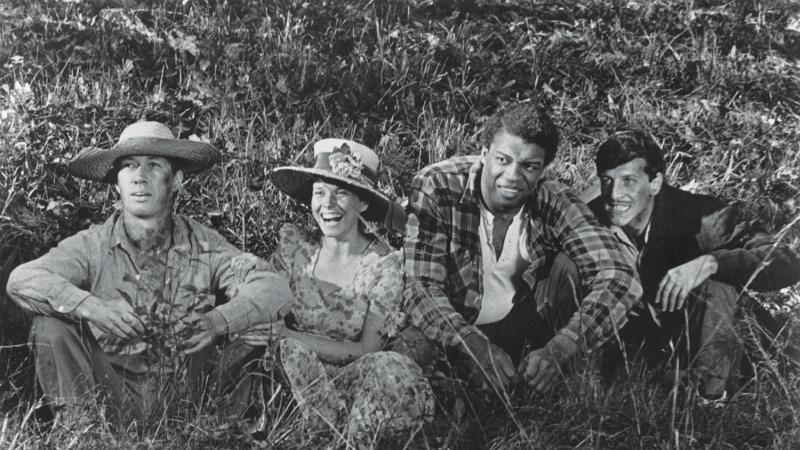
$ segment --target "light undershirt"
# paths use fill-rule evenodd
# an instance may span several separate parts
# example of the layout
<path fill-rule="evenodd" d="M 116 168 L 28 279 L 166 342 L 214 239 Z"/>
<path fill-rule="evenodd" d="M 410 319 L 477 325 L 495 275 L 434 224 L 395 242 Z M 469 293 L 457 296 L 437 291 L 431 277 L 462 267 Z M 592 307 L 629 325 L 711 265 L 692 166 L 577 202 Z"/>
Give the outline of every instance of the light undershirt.
<path fill-rule="evenodd" d="M 513 298 L 522 281 L 520 276 L 529 264 L 529 257 L 526 246 L 527 236 L 526 223 L 527 215 L 524 207 L 514 216 L 507 230 L 501 254 L 498 259 L 492 244 L 492 229 L 495 217 L 482 203 L 480 209 L 481 219 L 479 229 L 483 274 L 483 291 L 481 308 L 475 324 L 479 325 L 493 323 L 503 319 L 511 311 Z"/>

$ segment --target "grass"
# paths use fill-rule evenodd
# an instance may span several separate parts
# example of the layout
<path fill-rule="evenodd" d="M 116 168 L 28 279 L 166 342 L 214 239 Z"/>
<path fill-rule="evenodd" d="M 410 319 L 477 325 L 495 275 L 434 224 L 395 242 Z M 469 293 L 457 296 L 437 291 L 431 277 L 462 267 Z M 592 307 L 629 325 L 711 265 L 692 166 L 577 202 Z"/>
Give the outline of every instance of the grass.
<path fill-rule="evenodd" d="M 57 241 L 109 215 L 115 194 L 105 186 L 75 179 L 65 174 L 65 162 L 86 146 L 109 146 L 126 124 L 141 118 L 164 121 L 183 136 L 207 140 L 224 151 L 225 164 L 188 181 L 178 201 L 178 210 L 214 227 L 239 247 L 264 256 L 274 250 L 277 227 L 286 221 L 310 225 L 307 214 L 272 188 L 266 176 L 273 166 L 309 161 L 313 140 L 329 136 L 354 137 L 377 149 L 386 165 L 385 188 L 403 198 L 413 175 L 421 166 L 457 154 L 475 153 L 480 126 L 497 107 L 512 100 L 533 98 L 549 106 L 564 135 L 551 175 L 580 189 L 590 182 L 594 148 L 613 130 L 631 125 L 649 129 L 667 152 L 669 182 L 747 205 L 748 214 L 774 231 L 786 228 L 785 241 L 796 246 L 800 168 L 800 36 L 796 27 L 798 0 L 479 1 L 405 0 L 361 0 L 316 2 L 251 0 L 172 2 L 162 0 L 34 1 L 8 0 L 0 5 L 0 256 L 0 287 L 13 266 L 42 254 Z M 726 448 L 791 448 L 800 446 L 797 361 L 783 355 L 788 336 L 771 344 L 747 328 L 753 318 L 742 322 L 742 340 L 747 346 L 747 371 L 732 406 L 720 411 L 696 408 L 691 390 L 673 390 L 634 363 L 628 371 L 607 380 L 590 364 L 565 380 L 559 388 L 543 396 L 514 391 L 510 402 L 442 399 L 439 420 L 408 448 Z M 136 430 L 116 430 L 99 420 L 47 432 L 37 429 L 31 414 L 35 402 L 25 341 L 28 321 L 0 291 L 0 362 L 4 420 L 0 426 L 0 447 L 140 448 L 318 447 L 322 444 L 304 433 L 285 392 L 271 385 L 265 445 L 251 442 L 245 433 L 206 410 L 185 411 Z M 797 288 L 756 297 L 783 315 L 797 312 Z"/>

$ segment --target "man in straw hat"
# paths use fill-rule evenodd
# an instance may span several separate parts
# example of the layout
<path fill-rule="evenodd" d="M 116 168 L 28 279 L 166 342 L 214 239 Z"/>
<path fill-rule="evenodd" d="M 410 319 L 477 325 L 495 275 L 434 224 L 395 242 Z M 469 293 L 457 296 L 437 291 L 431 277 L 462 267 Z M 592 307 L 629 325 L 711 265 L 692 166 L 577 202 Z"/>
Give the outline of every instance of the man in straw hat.
<path fill-rule="evenodd" d="M 454 157 L 426 167 L 414 178 L 410 194 L 405 252 L 407 276 L 405 295 L 413 328 L 406 330 L 394 349 L 414 356 L 425 368 L 436 354 L 431 344 L 446 350 L 478 385 L 501 390 L 516 376 L 538 391 L 549 387 L 560 372 L 584 350 L 597 348 L 622 326 L 628 313 L 642 293 L 634 268 L 623 257 L 614 236 L 600 224 L 571 190 L 542 176 L 545 168 L 555 157 L 559 139 L 558 130 L 547 115 L 528 104 L 517 104 L 493 114 L 483 129 L 481 156 Z"/>
<path fill-rule="evenodd" d="M 734 317 L 744 285 L 756 291 L 776 290 L 800 281 L 800 258 L 788 245 L 779 243 L 756 226 L 741 219 L 736 209 L 712 197 L 686 192 L 666 184 L 664 177 L 666 167 L 659 147 L 650 135 L 640 130 L 629 130 L 612 135 L 600 145 L 596 155 L 597 172 L 601 182 L 600 196 L 588 204 L 598 218 L 618 236 L 625 254 L 635 263 L 644 288 L 643 302 L 621 333 L 624 340 L 634 346 L 637 354 L 643 349 L 646 358 L 654 362 L 663 362 L 678 354 L 685 369 L 691 362 L 697 370 L 701 403 L 723 404 L 726 398 L 726 385 L 735 369 L 738 340 L 735 334 Z"/>
<path fill-rule="evenodd" d="M 31 331 L 37 377 L 46 400 L 54 407 L 92 403 L 98 393 L 116 408 L 110 412 L 146 411 L 147 401 L 160 400 L 158 392 L 150 392 L 154 373 L 187 376 L 197 382 L 206 370 L 204 359 L 212 356 L 210 345 L 220 336 L 240 331 L 257 323 L 275 319 L 277 304 L 289 298 L 288 281 L 271 273 L 253 271 L 244 275 L 231 268 L 231 258 L 242 253 L 214 231 L 189 218 L 173 213 L 174 200 L 185 175 L 199 172 L 218 162 L 221 154 L 210 144 L 176 139 L 165 125 L 155 122 L 137 122 L 125 128 L 116 144 L 109 149 L 86 149 L 68 164 L 69 172 L 81 178 L 115 184 L 122 208 L 105 222 L 64 240 L 42 257 L 17 267 L 9 276 L 7 292 L 18 305 L 35 314 Z M 220 304 L 215 299 L 221 293 L 230 300 Z"/>

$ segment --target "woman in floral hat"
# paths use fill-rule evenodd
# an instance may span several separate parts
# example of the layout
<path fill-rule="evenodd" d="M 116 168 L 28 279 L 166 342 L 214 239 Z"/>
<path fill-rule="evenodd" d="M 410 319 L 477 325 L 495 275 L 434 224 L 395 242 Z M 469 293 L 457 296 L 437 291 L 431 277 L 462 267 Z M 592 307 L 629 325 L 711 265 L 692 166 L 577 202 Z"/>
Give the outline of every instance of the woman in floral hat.
<path fill-rule="evenodd" d="M 323 139 L 314 145 L 315 163 L 314 167 L 279 167 L 272 172 L 272 180 L 281 191 L 309 206 L 322 236 L 316 240 L 292 224 L 281 227 L 279 247 L 267 261 L 260 264 L 289 278 L 293 295 L 284 321 L 254 329 L 242 336 L 245 343 L 256 346 L 269 345 L 279 338 L 280 363 L 303 415 L 315 429 L 334 428 L 358 446 L 370 446 L 379 435 L 411 436 L 433 415 L 433 398 L 431 390 L 419 367 L 410 359 L 397 353 L 381 350 L 387 339 L 395 335 L 403 320 L 401 309 L 403 282 L 401 255 L 384 242 L 366 231 L 365 222 L 383 222 L 387 227 L 403 231 L 405 218 L 402 208 L 377 189 L 378 157 L 371 149 L 357 142 L 339 139 Z"/>

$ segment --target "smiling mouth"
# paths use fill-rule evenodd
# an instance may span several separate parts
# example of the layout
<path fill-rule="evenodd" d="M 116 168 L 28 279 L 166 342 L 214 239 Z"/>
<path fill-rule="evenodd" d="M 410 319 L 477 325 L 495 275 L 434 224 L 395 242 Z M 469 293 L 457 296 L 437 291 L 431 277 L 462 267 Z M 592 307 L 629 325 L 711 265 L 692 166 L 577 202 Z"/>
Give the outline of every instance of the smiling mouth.
<path fill-rule="evenodd" d="M 523 190 L 514 187 L 502 186 L 498 186 L 498 191 L 507 195 L 516 195 L 520 194 Z"/>
<path fill-rule="evenodd" d="M 624 203 L 626 204 L 608 204 L 608 209 L 610 212 L 617 213 L 622 213 L 626 212 L 631 209 L 632 205 L 630 204 Z"/>
<path fill-rule="evenodd" d="M 340 222 L 344 215 L 332 213 L 322 213 L 321 212 L 320 217 L 324 223 L 329 224 L 335 224 L 339 222 Z"/>

